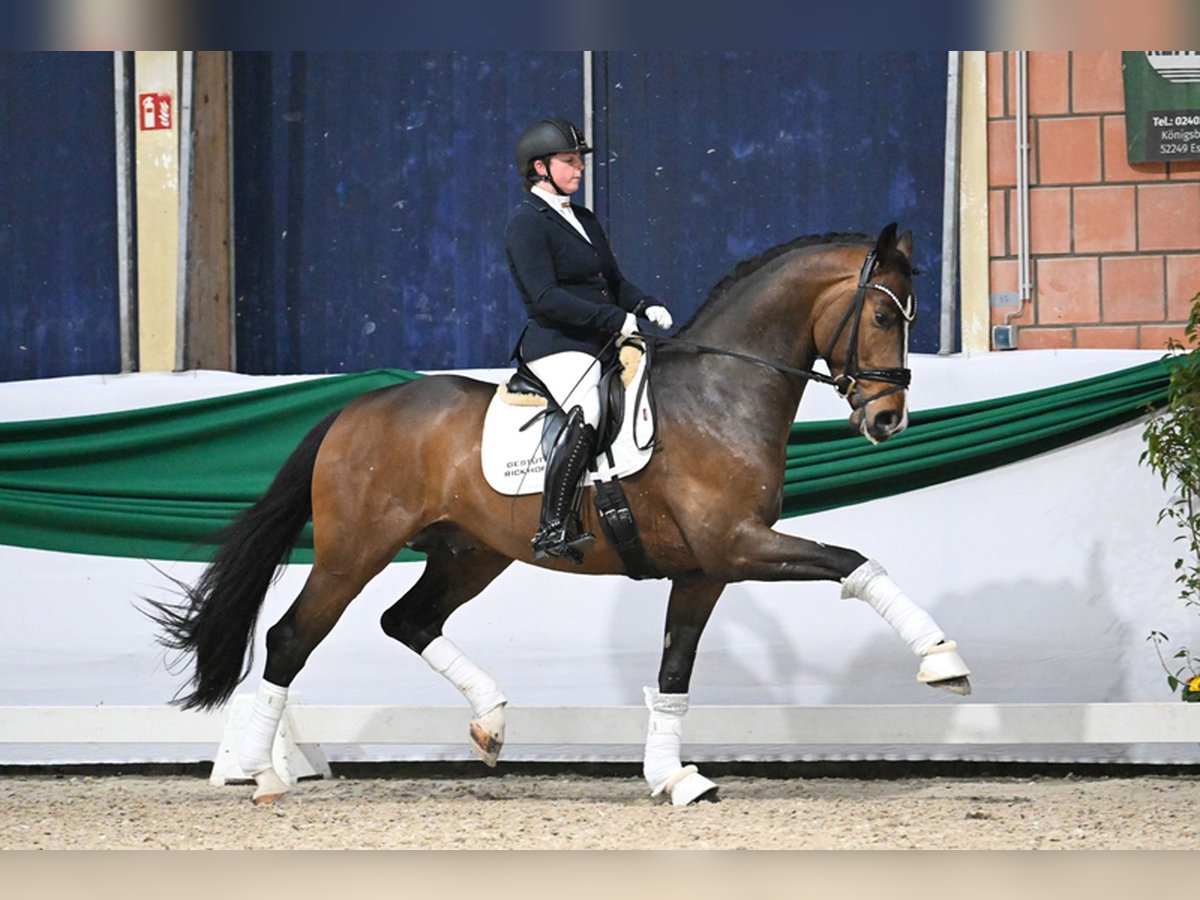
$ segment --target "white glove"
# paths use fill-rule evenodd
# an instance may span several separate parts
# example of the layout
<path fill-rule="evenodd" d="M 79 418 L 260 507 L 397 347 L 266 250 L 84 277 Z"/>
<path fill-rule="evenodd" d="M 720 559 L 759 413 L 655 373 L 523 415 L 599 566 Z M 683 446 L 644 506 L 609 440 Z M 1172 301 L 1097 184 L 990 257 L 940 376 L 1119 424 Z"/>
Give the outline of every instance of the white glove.
<path fill-rule="evenodd" d="M 644 314 L 649 321 L 660 328 L 664 330 L 671 328 L 673 320 L 669 312 L 664 306 L 658 305 L 654 305 L 645 309 Z"/>
<path fill-rule="evenodd" d="M 638 324 L 636 316 L 631 313 L 627 313 L 623 324 L 620 330 L 620 337 L 629 337 L 637 330 Z"/>

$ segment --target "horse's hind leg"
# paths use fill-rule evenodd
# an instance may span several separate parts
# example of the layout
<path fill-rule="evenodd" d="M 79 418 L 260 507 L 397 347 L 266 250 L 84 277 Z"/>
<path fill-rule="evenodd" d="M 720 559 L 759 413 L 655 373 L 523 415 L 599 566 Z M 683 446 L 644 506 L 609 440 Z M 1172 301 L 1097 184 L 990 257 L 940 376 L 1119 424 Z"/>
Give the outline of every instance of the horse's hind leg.
<path fill-rule="evenodd" d="M 358 595 L 367 582 L 385 566 L 390 556 L 381 556 L 377 565 L 355 569 L 353 575 L 316 564 L 310 574 L 303 588 L 284 616 L 267 631 L 267 658 L 263 678 L 258 688 L 250 717 L 242 734 L 237 753 L 238 763 L 244 772 L 255 779 L 256 789 L 253 799 L 256 804 L 272 803 L 288 791 L 288 787 L 272 766 L 272 747 L 287 700 L 288 688 L 314 649 L 327 635 L 351 601 Z"/>
<path fill-rule="evenodd" d="M 682 726 L 689 701 L 689 684 L 701 634 L 724 587 L 724 583 L 700 578 L 682 578 L 674 581 L 669 602 L 657 689 L 645 687 L 645 699 L 650 712 L 643 771 L 653 797 L 666 793 L 673 805 L 682 806 L 701 800 L 716 801 L 717 785 L 699 774 L 695 766 L 683 766 L 681 760 Z"/>
<path fill-rule="evenodd" d="M 437 526 L 426 531 L 414 545 L 428 554 L 426 567 L 418 582 L 381 617 L 381 626 L 387 634 L 422 656 L 429 665 L 463 693 L 475 712 L 468 731 L 472 747 L 480 759 L 490 767 L 495 765 L 505 739 L 504 706 L 507 701 L 499 686 L 489 674 L 474 663 L 442 634 L 444 623 L 455 610 L 478 594 L 511 564 L 512 560 L 486 547 L 474 544 L 469 537 L 452 526 Z"/>

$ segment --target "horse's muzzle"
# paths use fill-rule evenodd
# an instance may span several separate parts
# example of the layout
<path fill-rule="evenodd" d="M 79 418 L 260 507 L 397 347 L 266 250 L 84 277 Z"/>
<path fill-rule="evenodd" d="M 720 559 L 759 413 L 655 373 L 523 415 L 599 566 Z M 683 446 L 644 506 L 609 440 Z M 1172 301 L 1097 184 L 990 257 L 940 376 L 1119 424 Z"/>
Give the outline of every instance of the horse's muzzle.
<path fill-rule="evenodd" d="M 903 431 L 908 425 L 907 407 L 882 409 L 874 413 L 870 413 L 870 404 L 854 410 L 849 421 L 859 430 L 861 434 L 875 445 Z"/>

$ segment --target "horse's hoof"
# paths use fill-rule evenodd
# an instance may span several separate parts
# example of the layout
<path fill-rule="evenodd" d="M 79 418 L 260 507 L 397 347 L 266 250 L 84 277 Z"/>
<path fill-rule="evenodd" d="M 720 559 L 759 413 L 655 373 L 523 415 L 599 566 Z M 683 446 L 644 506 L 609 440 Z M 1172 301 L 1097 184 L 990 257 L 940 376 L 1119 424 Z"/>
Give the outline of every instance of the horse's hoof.
<path fill-rule="evenodd" d="M 682 768 L 664 787 L 673 806 L 686 806 L 700 802 L 720 802 L 717 794 L 718 786 L 710 780 L 699 774 L 694 764 Z"/>
<path fill-rule="evenodd" d="M 931 687 L 946 691 L 958 695 L 965 696 L 971 694 L 972 690 L 968 676 L 962 676 L 936 681 L 927 682 Z"/>
<path fill-rule="evenodd" d="M 490 767 L 495 767 L 505 739 L 505 724 L 503 712 L 503 703 L 478 718 L 471 720 L 469 730 L 472 748 L 480 760 Z"/>
<path fill-rule="evenodd" d="M 957 651 L 957 644 L 953 641 L 943 641 L 926 652 L 922 657 L 917 679 L 933 687 L 961 695 L 969 694 L 971 690 L 969 679 L 970 671 Z"/>
<path fill-rule="evenodd" d="M 285 796 L 289 790 L 288 785 L 272 770 L 267 770 L 254 776 L 256 784 L 256 789 L 253 795 L 252 800 L 255 805 L 271 805 Z"/>
<path fill-rule="evenodd" d="M 702 802 L 720 802 L 717 794 L 718 786 L 703 776 L 694 773 L 683 780 L 670 791 L 671 802 L 673 806 L 687 806 Z"/>

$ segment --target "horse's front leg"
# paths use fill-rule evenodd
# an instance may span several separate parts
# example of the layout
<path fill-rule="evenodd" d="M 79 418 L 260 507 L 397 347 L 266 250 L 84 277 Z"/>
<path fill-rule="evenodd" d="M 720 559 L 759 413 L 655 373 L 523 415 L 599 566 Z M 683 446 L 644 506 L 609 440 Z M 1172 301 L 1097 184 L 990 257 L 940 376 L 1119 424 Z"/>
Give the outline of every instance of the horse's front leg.
<path fill-rule="evenodd" d="M 961 695 L 971 694 L 970 671 L 957 651 L 957 643 L 949 640 L 929 614 L 910 600 L 877 561 L 866 560 L 843 579 L 841 596 L 845 599 L 856 598 L 864 601 L 884 619 L 921 659 L 917 679 L 933 687 Z"/>
<path fill-rule="evenodd" d="M 724 587 L 724 583 L 700 578 L 681 578 L 674 581 L 669 602 L 657 688 L 645 688 L 645 699 L 650 712 L 643 771 L 653 796 L 668 795 L 673 805 L 682 806 L 701 800 L 716 801 L 717 785 L 699 774 L 695 766 L 683 766 L 681 760 L 682 724 L 689 702 L 689 684 L 701 634 Z"/>
<path fill-rule="evenodd" d="M 949 639 L 929 614 L 910 599 L 891 578 L 881 564 L 853 550 L 819 543 L 779 533 L 764 525 L 753 524 L 737 529 L 719 555 L 714 552 L 713 574 L 728 581 L 833 580 L 842 582 L 842 598 L 859 598 L 877 612 L 921 659 L 917 679 L 933 687 L 964 695 L 971 693 L 968 668 L 957 651 L 957 644 Z"/>

